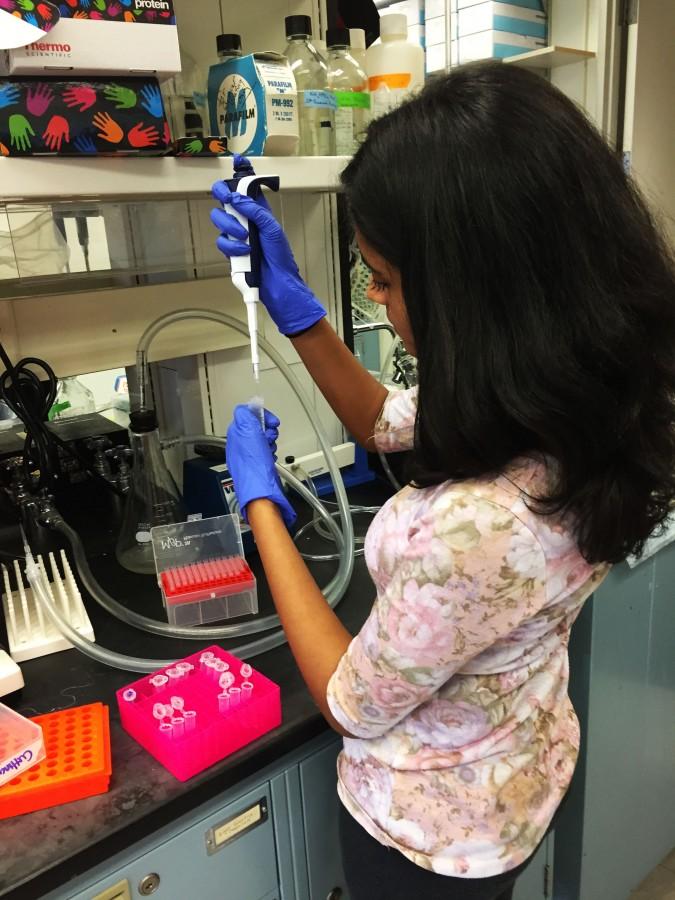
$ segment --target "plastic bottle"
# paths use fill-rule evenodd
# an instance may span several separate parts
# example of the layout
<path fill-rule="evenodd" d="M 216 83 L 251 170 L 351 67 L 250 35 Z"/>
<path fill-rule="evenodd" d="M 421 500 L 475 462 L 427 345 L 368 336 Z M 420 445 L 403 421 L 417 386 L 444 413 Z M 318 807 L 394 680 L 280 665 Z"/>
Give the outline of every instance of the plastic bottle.
<path fill-rule="evenodd" d="M 117 559 L 124 568 L 142 574 L 152 574 L 156 571 L 150 531 L 152 527 L 174 523 L 185 519 L 185 512 L 179 492 L 164 460 L 160 444 L 157 420 L 154 409 L 131 412 L 129 433 L 133 459 L 130 488 L 126 500 L 122 525 L 116 548 Z"/>
<path fill-rule="evenodd" d="M 351 51 L 351 55 L 355 60 L 364 72 L 367 71 L 366 64 L 366 34 L 364 29 L 358 28 L 350 28 L 349 31 Z"/>
<path fill-rule="evenodd" d="M 424 86 L 424 52 L 421 46 L 407 40 L 407 20 L 404 14 L 389 14 L 380 17 L 380 31 L 381 43 L 371 45 L 366 52 L 366 63 L 371 95 L 371 110 L 373 118 L 383 114 L 398 105 L 410 95 Z"/>
<path fill-rule="evenodd" d="M 328 82 L 336 101 L 337 107 L 335 113 L 336 151 L 337 155 L 350 155 L 355 152 L 360 141 L 364 139 L 370 111 L 370 96 L 367 89 L 367 75 L 350 54 L 350 38 L 348 28 L 331 28 L 327 32 L 328 56 Z"/>
<path fill-rule="evenodd" d="M 286 35 L 289 41 L 284 54 L 288 58 L 297 85 L 300 129 L 299 155 L 335 155 L 335 100 L 328 88 L 328 73 L 326 65 L 310 40 L 312 34 L 310 17 L 303 15 L 293 15 L 285 18 Z"/>
<path fill-rule="evenodd" d="M 57 393 L 54 404 L 51 409 L 49 415 L 49 420 L 69 418 L 92 413 L 96 410 L 95 397 L 91 390 L 74 377 L 67 377 L 59 382 Z"/>

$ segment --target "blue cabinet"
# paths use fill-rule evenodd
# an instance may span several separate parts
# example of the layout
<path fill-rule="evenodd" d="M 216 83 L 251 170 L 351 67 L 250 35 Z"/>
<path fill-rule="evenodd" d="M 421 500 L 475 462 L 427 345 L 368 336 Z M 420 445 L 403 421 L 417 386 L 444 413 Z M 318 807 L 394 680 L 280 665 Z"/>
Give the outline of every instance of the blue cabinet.
<path fill-rule="evenodd" d="M 264 784 L 212 814 L 177 829 L 174 835 L 154 846 L 150 843 L 136 846 L 109 874 L 77 893 L 68 888 L 51 896 L 69 900 L 97 900 L 101 894 L 107 900 L 124 900 L 126 888 L 128 898 L 153 897 L 163 900 L 187 900 L 191 898 L 213 898 L 219 900 L 265 900 L 279 896 L 274 830 L 268 786 Z M 107 892 L 121 884 L 118 894 Z"/>
<path fill-rule="evenodd" d="M 244 783 L 181 818 L 41 900 L 138 900 L 143 897 L 155 897 L 159 900 L 294 900 L 348 900 L 341 867 L 337 824 L 336 759 L 342 742 L 330 732 L 306 745 Z"/>
<path fill-rule="evenodd" d="M 675 544 L 670 544 L 632 570 L 626 563 L 617 565 L 585 607 L 573 629 L 570 646 L 571 694 L 582 725 L 582 751 L 568 798 L 556 827 L 555 900 L 627 900 L 631 892 L 675 844 L 675 767 L 673 760 L 675 733 Z"/>
<path fill-rule="evenodd" d="M 323 900 L 330 897 L 339 897 L 348 900 L 348 893 L 342 867 L 338 827 L 340 802 L 336 787 L 337 781 L 336 762 L 342 741 L 336 741 L 319 752 L 315 753 L 302 762 L 299 768 L 307 864 L 309 896 L 313 900 Z"/>

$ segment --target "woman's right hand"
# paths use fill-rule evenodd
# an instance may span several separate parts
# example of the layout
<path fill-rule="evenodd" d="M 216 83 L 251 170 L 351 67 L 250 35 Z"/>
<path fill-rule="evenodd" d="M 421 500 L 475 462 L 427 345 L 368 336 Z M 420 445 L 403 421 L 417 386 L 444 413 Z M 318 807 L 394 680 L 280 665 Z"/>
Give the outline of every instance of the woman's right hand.
<path fill-rule="evenodd" d="M 302 279 L 285 234 L 264 200 L 259 201 L 230 190 L 224 181 L 214 183 L 212 190 L 213 196 L 221 203 L 231 205 L 237 212 L 257 226 L 262 250 L 260 298 L 281 333 L 291 337 L 305 331 L 326 315 L 326 311 Z M 248 255 L 247 231 L 234 217 L 221 208 L 214 208 L 211 213 L 211 220 L 221 233 L 216 242 L 219 249 L 226 257 Z"/>

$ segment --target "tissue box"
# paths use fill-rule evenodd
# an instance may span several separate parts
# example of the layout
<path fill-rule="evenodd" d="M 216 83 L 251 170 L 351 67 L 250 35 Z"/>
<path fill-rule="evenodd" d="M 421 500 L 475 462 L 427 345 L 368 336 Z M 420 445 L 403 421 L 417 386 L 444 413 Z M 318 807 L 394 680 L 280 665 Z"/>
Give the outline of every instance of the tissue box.
<path fill-rule="evenodd" d="M 516 4 L 500 2 L 493 2 L 489 1 L 467 7 L 458 11 L 457 35 L 460 39 L 464 36 L 492 29 L 497 31 L 545 39 L 547 34 L 547 15 L 541 11 L 521 7 Z"/>
<path fill-rule="evenodd" d="M 117 75 L 121 74 L 154 75 L 164 78 L 181 70 L 176 23 L 171 0 L 69 0 L 58 5 L 62 17 L 43 39 L 24 47 L 0 52 L 0 74 L 18 75 L 31 74 L 55 75 L 60 74 Z M 16 0 L 4 0 L 12 4 Z"/>
<path fill-rule="evenodd" d="M 520 54 L 547 46 L 546 39 L 525 36 L 508 32 L 503 32 L 492 29 L 461 37 L 451 42 L 451 65 L 453 66 L 481 59 L 492 58 L 501 59 L 510 56 Z"/>
<path fill-rule="evenodd" d="M 0 80 L 0 152 L 4 156 L 47 154 L 62 155 L 163 155 L 169 147 L 170 136 L 157 79 L 151 78 L 120 78 L 115 81 L 102 81 L 84 78 L 67 80 L 27 77 Z"/>
<path fill-rule="evenodd" d="M 525 9 L 535 10 L 541 12 L 545 12 L 545 7 L 541 0 L 504 0 L 510 3 L 510 5 Z M 453 12 L 462 9 L 480 4 L 484 0 L 452 0 Z M 427 0 L 427 7 L 431 1 L 432 6 L 437 0 Z"/>
<path fill-rule="evenodd" d="M 296 84 L 288 60 L 280 54 L 267 52 L 253 54 L 228 60 L 210 67 L 208 81 L 208 102 L 212 133 L 226 136 L 230 152 L 254 155 L 291 155 L 296 151 L 299 138 Z"/>

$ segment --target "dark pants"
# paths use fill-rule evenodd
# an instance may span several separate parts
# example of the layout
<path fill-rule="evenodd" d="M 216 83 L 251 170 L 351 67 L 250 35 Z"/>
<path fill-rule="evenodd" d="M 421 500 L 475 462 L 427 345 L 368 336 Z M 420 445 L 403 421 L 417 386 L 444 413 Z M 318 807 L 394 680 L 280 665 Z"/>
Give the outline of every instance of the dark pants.
<path fill-rule="evenodd" d="M 367 833 L 340 804 L 340 840 L 345 876 L 352 900 L 511 900 L 515 881 L 529 863 L 531 858 L 507 873 L 479 879 L 448 877 L 431 872 L 416 865 L 396 850 L 385 847 Z"/>

